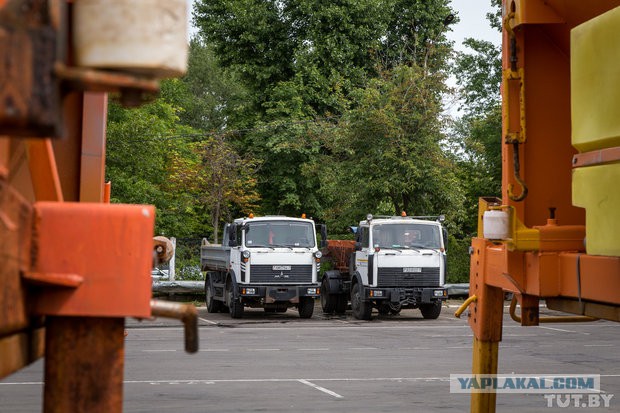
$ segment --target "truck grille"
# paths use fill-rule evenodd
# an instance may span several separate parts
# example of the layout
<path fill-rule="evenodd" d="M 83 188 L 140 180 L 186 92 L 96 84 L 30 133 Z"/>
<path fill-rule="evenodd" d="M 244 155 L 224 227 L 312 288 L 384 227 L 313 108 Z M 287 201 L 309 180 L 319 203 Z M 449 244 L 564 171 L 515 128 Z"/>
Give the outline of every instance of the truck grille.
<path fill-rule="evenodd" d="M 379 268 L 378 271 L 377 285 L 380 287 L 435 287 L 440 286 L 439 268 L 435 267 L 421 268 L 421 272 L 411 273 L 404 273 L 402 267 L 395 268 Z"/>
<path fill-rule="evenodd" d="M 312 282 L 312 265 L 290 265 L 291 270 L 274 270 L 274 265 L 252 265 L 250 268 L 250 282 L 253 283 L 289 284 L 310 283 Z"/>

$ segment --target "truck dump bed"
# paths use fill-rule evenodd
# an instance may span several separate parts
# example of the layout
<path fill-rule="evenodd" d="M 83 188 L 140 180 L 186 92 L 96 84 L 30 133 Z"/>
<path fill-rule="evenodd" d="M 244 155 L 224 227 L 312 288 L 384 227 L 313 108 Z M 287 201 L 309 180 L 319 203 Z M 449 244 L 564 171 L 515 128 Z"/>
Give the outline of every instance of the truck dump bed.
<path fill-rule="evenodd" d="M 339 270 L 341 273 L 345 273 L 349 271 L 349 266 L 351 254 L 355 251 L 355 240 L 328 240 L 328 244 L 327 248 L 329 253 L 333 260 L 335 269 Z"/>
<path fill-rule="evenodd" d="M 220 244 L 207 244 L 204 239 L 200 250 L 201 256 L 200 265 L 202 271 L 227 271 L 230 260 L 230 247 L 223 246 Z"/>

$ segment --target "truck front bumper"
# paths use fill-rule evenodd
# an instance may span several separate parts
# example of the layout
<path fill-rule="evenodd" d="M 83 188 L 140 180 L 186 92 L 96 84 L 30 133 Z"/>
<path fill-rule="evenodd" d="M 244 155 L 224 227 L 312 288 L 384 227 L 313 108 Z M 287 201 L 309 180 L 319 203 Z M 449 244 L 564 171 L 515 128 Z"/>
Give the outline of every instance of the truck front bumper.
<path fill-rule="evenodd" d="M 263 299 L 265 303 L 285 302 L 298 303 L 300 297 L 307 297 L 316 298 L 320 296 L 320 291 L 319 284 L 309 284 L 311 285 L 295 286 L 239 286 L 239 296 L 243 298 L 254 299 Z"/>
<path fill-rule="evenodd" d="M 366 300 L 377 301 L 387 301 L 395 303 L 400 303 L 405 305 L 410 304 L 416 306 L 420 304 L 426 304 L 441 300 L 447 299 L 447 289 L 440 287 L 416 288 L 396 288 L 384 287 L 380 288 L 370 287 L 365 287 L 364 295 Z"/>

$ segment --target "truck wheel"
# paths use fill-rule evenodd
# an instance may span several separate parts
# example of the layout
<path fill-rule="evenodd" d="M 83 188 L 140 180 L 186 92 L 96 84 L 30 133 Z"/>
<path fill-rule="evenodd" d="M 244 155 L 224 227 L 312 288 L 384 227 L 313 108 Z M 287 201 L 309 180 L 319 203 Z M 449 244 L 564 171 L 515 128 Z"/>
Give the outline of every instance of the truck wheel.
<path fill-rule="evenodd" d="M 327 279 L 323 279 L 321 286 L 321 291 L 320 298 L 322 309 L 325 314 L 330 314 L 335 311 L 336 306 L 337 296 L 333 294 L 329 294 L 329 283 Z"/>
<path fill-rule="evenodd" d="M 216 313 L 220 311 L 222 306 L 222 302 L 214 298 L 214 293 L 209 276 L 205 281 L 206 305 L 209 313 Z"/>
<path fill-rule="evenodd" d="M 313 312 L 314 308 L 314 300 L 310 297 L 301 297 L 299 298 L 298 309 L 300 318 L 308 318 L 312 317 Z"/>
<path fill-rule="evenodd" d="M 348 302 L 348 300 L 345 294 L 339 294 L 338 296 L 337 294 L 336 306 L 335 310 L 336 314 L 344 314 L 346 310 Z"/>
<path fill-rule="evenodd" d="M 434 303 L 428 304 L 424 304 L 420 306 L 420 310 L 424 319 L 437 319 L 441 313 L 442 305 L 442 301 L 435 301 Z"/>
<path fill-rule="evenodd" d="M 359 283 L 355 283 L 352 289 L 351 296 L 351 306 L 353 314 L 356 319 L 365 320 L 370 320 L 371 318 L 372 307 L 371 307 L 370 303 L 363 301 L 362 289 Z"/>
<path fill-rule="evenodd" d="M 244 310 L 243 304 L 238 300 L 234 300 L 233 286 L 232 282 L 228 284 L 227 289 L 228 299 L 227 299 L 229 310 L 230 317 L 235 319 L 242 318 Z"/>

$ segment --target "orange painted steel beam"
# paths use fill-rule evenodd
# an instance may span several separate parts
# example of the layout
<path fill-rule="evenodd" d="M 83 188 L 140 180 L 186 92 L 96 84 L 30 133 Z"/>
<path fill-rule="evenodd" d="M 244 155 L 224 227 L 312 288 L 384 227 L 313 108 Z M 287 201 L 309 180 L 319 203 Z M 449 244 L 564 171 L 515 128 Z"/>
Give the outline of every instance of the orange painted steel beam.
<path fill-rule="evenodd" d="M 151 316 L 151 270 L 153 259 L 154 210 L 152 206 L 93 203 L 48 203 L 35 203 L 35 235 L 36 245 L 32 272 L 41 275 L 50 274 L 49 282 L 53 284 L 56 274 L 78 274 L 84 281 L 74 288 L 53 288 L 39 289 L 34 293 L 31 309 L 34 314 L 46 315 L 123 317 L 128 316 L 147 318 Z M 114 297 L 114 305 L 110 301 L 110 297 Z"/>
<path fill-rule="evenodd" d="M 48 138 L 44 139 L 27 139 L 28 161 L 36 201 L 54 201 L 63 202 L 63 196 L 51 139 Z"/>
<path fill-rule="evenodd" d="M 498 268 L 490 268 L 486 265 L 489 251 L 494 251 L 489 246 L 488 241 L 480 238 L 473 238 L 472 243 L 473 250 L 470 260 L 470 295 L 476 295 L 477 300 L 470 304 L 468 322 L 474 333 L 476 339 L 486 342 L 501 342 L 502 334 L 503 308 L 503 293 L 502 288 L 494 285 L 490 282 L 496 278 Z"/>
<path fill-rule="evenodd" d="M 481 263 L 477 267 L 479 272 L 484 273 L 484 282 L 488 285 L 519 294 L 526 294 L 543 298 L 552 297 L 560 297 L 593 301 L 615 305 L 620 305 L 620 257 L 593 256 L 575 252 L 542 252 L 538 251 L 526 252 L 508 251 L 506 247 L 494 245 L 481 239 L 475 239 L 472 245 L 479 244 L 484 251 L 483 255 L 476 254 L 476 258 L 483 256 Z"/>
<path fill-rule="evenodd" d="M 81 202 L 103 202 L 104 198 L 105 164 L 106 139 L 107 106 L 108 98 L 107 93 L 84 92 L 83 110 L 82 139 L 80 165 L 80 193 L 79 197 Z"/>
<path fill-rule="evenodd" d="M 620 147 L 612 147 L 608 148 L 576 154 L 573 158 L 573 167 L 578 167 L 595 165 L 616 162 L 620 161 Z"/>

